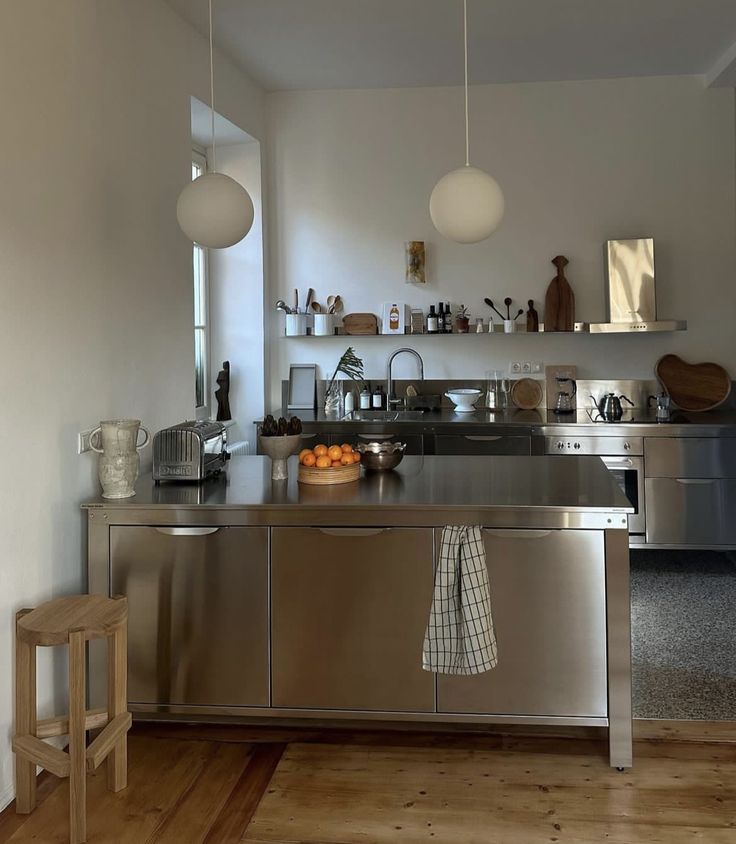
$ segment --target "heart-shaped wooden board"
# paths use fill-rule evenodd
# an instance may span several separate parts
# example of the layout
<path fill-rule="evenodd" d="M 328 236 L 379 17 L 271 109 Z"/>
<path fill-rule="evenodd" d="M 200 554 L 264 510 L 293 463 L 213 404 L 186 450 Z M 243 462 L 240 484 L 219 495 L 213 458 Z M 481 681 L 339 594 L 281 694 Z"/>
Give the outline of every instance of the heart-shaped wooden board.
<path fill-rule="evenodd" d="M 729 396 L 731 389 L 731 379 L 727 371 L 717 364 L 710 362 L 695 364 L 688 363 L 676 355 L 668 354 L 661 358 L 655 366 L 655 372 L 664 389 L 670 396 L 675 405 L 684 411 L 697 412 L 710 410 L 722 404 Z"/>

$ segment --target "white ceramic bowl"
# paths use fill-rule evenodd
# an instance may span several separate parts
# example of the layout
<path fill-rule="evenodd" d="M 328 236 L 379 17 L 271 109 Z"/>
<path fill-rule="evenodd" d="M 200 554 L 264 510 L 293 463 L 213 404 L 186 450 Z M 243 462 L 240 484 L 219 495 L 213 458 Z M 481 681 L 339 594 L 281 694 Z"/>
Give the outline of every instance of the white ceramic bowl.
<path fill-rule="evenodd" d="M 444 394 L 453 402 L 455 412 L 473 412 L 475 409 L 474 405 L 479 399 L 481 395 L 481 390 L 473 388 L 461 388 L 448 391 Z"/>

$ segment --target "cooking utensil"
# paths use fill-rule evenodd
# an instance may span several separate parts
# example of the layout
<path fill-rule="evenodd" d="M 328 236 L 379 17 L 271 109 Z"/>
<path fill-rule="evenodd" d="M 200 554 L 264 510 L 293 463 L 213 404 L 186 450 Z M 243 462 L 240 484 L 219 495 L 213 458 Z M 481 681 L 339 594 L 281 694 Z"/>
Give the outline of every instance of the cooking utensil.
<path fill-rule="evenodd" d="M 334 304 L 333 305 L 333 313 L 340 313 L 343 309 L 343 301 L 340 295 L 336 295 Z"/>
<path fill-rule="evenodd" d="M 361 454 L 362 462 L 367 471 L 386 471 L 394 469 L 403 459 L 406 444 L 396 442 L 382 441 L 378 442 L 359 443 L 355 450 Z"/>
<path fill-rule="evenodd" d="M 481 396 L 481 390 L 474 388 L 460 388 L 445 392 L 445 396 L 451 400 L 455 406 L 454 408 L 455 412 L 473 412 L 475 409 L 475 404 Z"/>
<path fill-rule="evenodd" d="M 558 392 L 554 410 L 555 414 L 561 414 L 572 413 L 575 409 L 575 404 L 574 399 L 577 392 L 577 382 L 571 377 L 557 375 L 555 379 L 557 383 Z M 572 392 L 568 392 L 562 385 L 570 384 L 572 388 Z"/>
<path fill-rule="evenodd" d="M 590 396 L 595 403 L 601 417 L 615 421 L 620 420 L 623 416 L 623 407 L 620 400 L 626 401 L 632 408 L 634 404 L 626 395 L 617 396 L 613 393 L 606 393 L 598 401 L 594 396 Z"/>
<path fill-rule="evenodd" d="M 518 319 L 524 312 L 523 313 L 523 309 L 519 309 L 519 310 L 517 313 L 514 318 L 514 321 Z"/>
<path fill-rule="evenodd" d="M 523 378 L 514 382 L 511 391 L 511 399 L 514 405 L 519 408 L 525 410 L 531 410 L 535 409 L 540 405 L 543 395 L 543 391 L 539 381 L 529 378 Z"/>
<path fill-rule="evenodd" d="M 548 287 L 545 298 L 545 310 L 544 319 L 545 331 L 574 331 L 575 299 L 574 294 L 564 274 L 564 268 L 569 263 L 565 256 L 558 255 L 552 261 L 559 271 Z"/>
<path fill-rule="evenodd" d="M 315 293 L 315 291 L 310 287 L 307 294 L 305 306 L 305 312 L 308 313 Z"/>
<path fill-rule="evenodd" d="M 731 379 L 727 371 L 717 364 L 710 362 L 690 364 L 673 354 L 669 354 L 660 359 L 655 367 L 655 372 L 665 391 L 680 409 L 691 412 L 707 411 L 719 406 L 728 398 L 731 390 Z"/>
<path fill-rule="evenodd" d="M 278 299 L 275 305 L 276 310 L 281 310 L 288 314 L 292 314 L 292 310 L 282 299 Z"/>
<path fill-rule="evenodd" d="M 299 313 L 299 298 L 298 289 L 294 288 L 293 298 L 294 302 L 293 313 Z"/>
<path fill-rule="evenodd" d="M 311 304 L 311 308 L 313 312 L 318 314 L 323 312 L 322 307 L 318 302 L 312 300 Z"/>
<path fill-rule="evenodd" d="M 539 319 L 537 311 L 534 308 L 534 300 L 528 300 L 529 309 L 527 313 L 527 333 L 535 333 L 539 331 Z"/>
<path fill-rule="evenodd" d="M 510 307 L 512 303 L 512 299 L 508 297 L 507 296 L 504 300 L 504 304 L 506 305 L 507 310 L 507 314 L 506 319 L 511 319 L 510 314 Z"/>
<path fill-rule="evenodd" d="M 490 307 L 502 320 L 505 319 L 503 315 L 495 306 L 492 300 L 488 298 L 484 298 L 484 303 Z"/>

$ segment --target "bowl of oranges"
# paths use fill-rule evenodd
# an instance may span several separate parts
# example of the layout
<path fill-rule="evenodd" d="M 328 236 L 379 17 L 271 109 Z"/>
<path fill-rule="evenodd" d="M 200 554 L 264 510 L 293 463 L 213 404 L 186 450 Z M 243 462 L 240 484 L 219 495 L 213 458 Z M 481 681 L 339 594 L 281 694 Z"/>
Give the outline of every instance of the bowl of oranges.
<path fill-rule="evenodd" d="M 298 482 L 308 484 L 331 484 L 348 483 L 359 479 L 361 457 L 360 453 L 354 450 L 352 444 L 345 444 L 328 446 L 320 444 L 311 449 L 303 449 L 299 455 L 299 469 Z"/>

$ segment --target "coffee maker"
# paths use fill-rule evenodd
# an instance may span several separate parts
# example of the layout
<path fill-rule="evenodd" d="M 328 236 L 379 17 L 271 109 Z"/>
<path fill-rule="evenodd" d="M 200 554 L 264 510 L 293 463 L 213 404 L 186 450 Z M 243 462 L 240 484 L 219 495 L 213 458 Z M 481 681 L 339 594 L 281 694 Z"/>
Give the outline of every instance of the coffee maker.
<path fill-rule="evenodd" d="M 575 398 L 577 391 L 577 383 L 575 379 L 565 375 L 555 375 L 558 391 L 555 403 L 554 414 L 566 414 L 575 412 Z"/>

